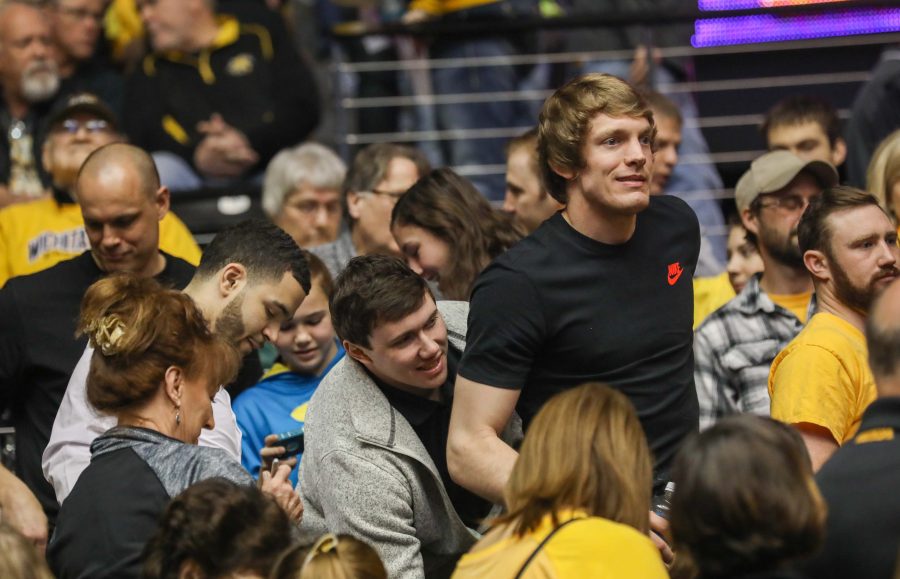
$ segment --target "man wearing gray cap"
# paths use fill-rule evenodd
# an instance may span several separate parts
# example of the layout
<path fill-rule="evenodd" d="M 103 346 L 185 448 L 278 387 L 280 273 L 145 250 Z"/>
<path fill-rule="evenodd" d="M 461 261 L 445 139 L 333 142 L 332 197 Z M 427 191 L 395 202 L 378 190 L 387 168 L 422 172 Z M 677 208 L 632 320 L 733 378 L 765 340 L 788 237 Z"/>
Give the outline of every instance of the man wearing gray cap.
<path fill-rule="evenodd" d="M 764 273 L 755 275 L 739 294 L 711 315 L 696 329 L 694 342 L 695 380 L 700 411 L 700 428 L 707 428 L 726 415 L 741 412 L 769 415 L 770 404 L 767 386 L 770 365 L 775 357 L 802 329 L 814 305 L 811 300 L 813 286 L 798 245 L 797 226 L 805 207 L 826 188 L 838 184 L 838 175 L 834 167 L 822 161 L 805 161 L 787 151 L 774 151 L 758 157 L 739 181 L 735 191 L 735 200 L 750 241 L 757 246 L 765 267 Z"/>

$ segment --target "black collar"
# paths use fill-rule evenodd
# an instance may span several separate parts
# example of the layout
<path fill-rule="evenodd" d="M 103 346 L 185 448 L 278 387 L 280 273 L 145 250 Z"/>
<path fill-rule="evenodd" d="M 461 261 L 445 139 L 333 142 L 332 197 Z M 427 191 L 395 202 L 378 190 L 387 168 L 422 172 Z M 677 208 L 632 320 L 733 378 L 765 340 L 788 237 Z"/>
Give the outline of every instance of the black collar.
<path fill-rule="evenodd" d="M 891 428 L 896 430 L 900 430 L 900 397 L 894 396 L 879 398 L 872 402 L 863 414 L 860 427 L 859 432 L 880 428 Z"/>
<path fill-rule="evenodd" d="M 62 205 L 69 204 L 74 204 L 75 202 L 71 195 L 67 192 L 53 185 L 51 189 L 52 189 L 52 194 L 54 198 L 58 203 Z"/>

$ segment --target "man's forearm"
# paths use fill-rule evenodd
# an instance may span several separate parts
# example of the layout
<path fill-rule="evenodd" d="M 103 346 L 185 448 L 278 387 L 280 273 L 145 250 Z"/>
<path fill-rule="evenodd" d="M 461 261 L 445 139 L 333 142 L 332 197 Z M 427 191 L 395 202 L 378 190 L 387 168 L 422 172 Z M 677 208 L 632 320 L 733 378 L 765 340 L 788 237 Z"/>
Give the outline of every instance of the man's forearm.
<path fill-rule="evenodd" d="M 4 467 L 0 466 L 0 510 L 4 519 L 14 528 L 20 532 L 43 552 L 47 542 L 48 536 L 47 519 L 41 506 L 37 499 L 24 483 Z"/>
<path fill-rule="evenodd" d="M 518 457 L 518 453 L 499 438 L 492 430 L 484 434 L 451 437 L 448 446 L 448 469 L 454 481 L 476 494 L 497 504 L 504 504 L 504 491 L 513 467 Z"/>

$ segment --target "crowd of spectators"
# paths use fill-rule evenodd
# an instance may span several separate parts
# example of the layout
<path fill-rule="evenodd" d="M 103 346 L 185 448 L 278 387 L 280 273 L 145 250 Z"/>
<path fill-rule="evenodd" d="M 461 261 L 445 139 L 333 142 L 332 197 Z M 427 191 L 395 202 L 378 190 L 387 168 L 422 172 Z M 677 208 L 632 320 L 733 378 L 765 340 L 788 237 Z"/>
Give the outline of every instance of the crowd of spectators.
<path fill-rule="evenodd" d="M 297 51 L 280 2 L 250 0 L 23 0 L 0 1 L 0 411 L 15 429 L 15 462 L 0 467 L 0 576 L 26 578 L 892 578 L 900 567 L 900 122 L 870 123 L 874 108 L 890 108 L 898 76 L 889 50 L 860 95 L 844 133 L 836 109 L 820 96 L 792 95 L 771 105 L 761 128 L 768 150 L 748 164 L 729 203 L 680 196 L 691 188 L 722 188 L 711 162 L 679 163 L 685 151 L 703 160 L 707 147 L 687 95 L 664 95 L 648 86 L 684 74 L 688 61 L 654 66 L 656 54 L 639 47 L 633 59 L 585 63 L 553 89 L 537 115 L 501 100 L 470 109 L 449 103 L 435 109 L 439 129 L 532 126 L 504 144 L 495 139 L 456 140 L 441 165 L 506 163 L 505 193 L 491 179 L 467 179 L 448 165 L 434 168 L 422 147 L 405 143 L 368 144 L 347 160 L 311 138 L 322 103 L 308 62 Z M 265 215 L 218 231 L 203 249 L 172 210 L 172 197 L 197 189 L 258 192 Z M 412 26 L 429 20 L 492 23 L 538 7 L 524 0 L 415 1 L 397 16 Z M 436 67 L 431 79 L 437 91 L 513 92 L 525 86 L 513 65 L 487 74 L 479 67 Z M 432 41 L 432 57 L 508 57 L 521 48 L 508 35 L 450 36 Z M 629 30 L 605 39 L 606 48 L 634 47 Z M 727 219 L 727 241 L 709 232 Z M 572 35 L 573 49 L 595 44 Z"/>

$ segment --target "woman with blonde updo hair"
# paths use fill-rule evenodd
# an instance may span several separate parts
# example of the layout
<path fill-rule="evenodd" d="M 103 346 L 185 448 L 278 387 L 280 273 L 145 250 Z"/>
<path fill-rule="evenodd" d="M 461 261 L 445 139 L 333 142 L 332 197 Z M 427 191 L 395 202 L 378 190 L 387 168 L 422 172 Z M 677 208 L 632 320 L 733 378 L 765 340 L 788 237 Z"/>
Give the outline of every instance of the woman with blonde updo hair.
<path fill-rule="evenodd" d="M 254 485 L 254 479 L 223 450 L 196 446 L 202 428 L 214 429 L 212 400 L 220 385 L 232 381 L 240 365 L 240 355 L 232 345 L 211 333 L 199 309 L 185 293 L 163 289 L 155 280 L 124 274 L 111 276 L 93 284 L 85 293 L 77 331 L 87 335 L 94 351 L 87 380 L 87 399 L 98 412 L 115 415 L 118 424 L 94 440 L 91 446 L 92 458 L 59 511 L 56 530 L 48 547 L 48 561 L 57 577 L 140 577 L 141 553 L 168 501 L 195 482 L 218 476 L 242 485 Z M 281 497 L 279 504 L 297 519 L 302 508 L 296 495 L 288 497 L 287 470 L 266 481 L 263 490 Z"/>
<path fill-rule="evenodd" d="M 900 223 L 900 129 L 890 134 L 881 142 L 872 156 L 866 174 L 866 190 L 877 197 L 880 203 L 894 222 L 896 224 Z"/>
<path fill-rule="evenodd" d="M 452 579 L 489 577 L 496 579 L 524 578 L 639 577 L 643 579 L 663 579 L 668 577 L 659 552 L 648 535 L 652 479 L 651 457 L 644 433 L 634 408 L 624 394 L 598 383 L 589 383 L 553 396 L 537 414 L 526 435 L 505 491 L 508 513 L 496 522 L 493 529 L 460 560 Z"/>

